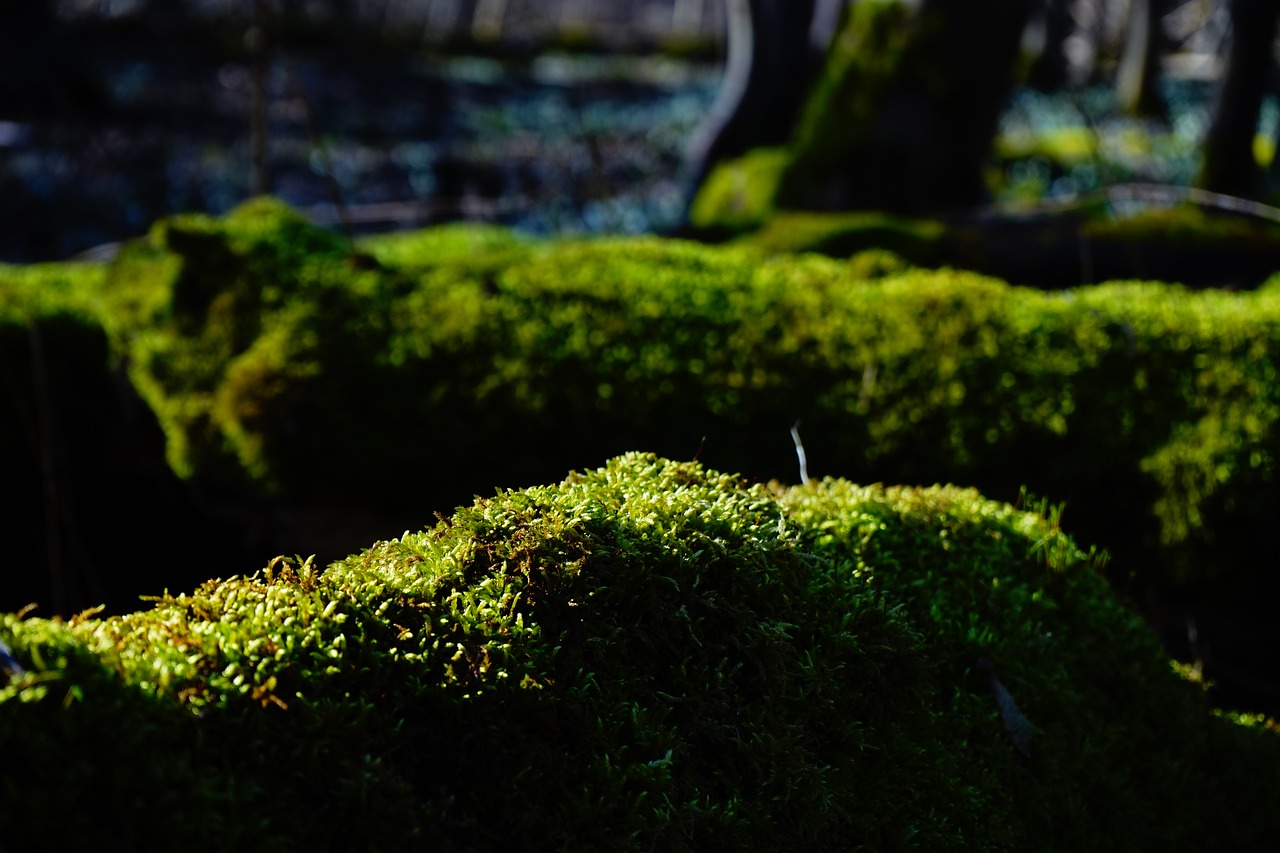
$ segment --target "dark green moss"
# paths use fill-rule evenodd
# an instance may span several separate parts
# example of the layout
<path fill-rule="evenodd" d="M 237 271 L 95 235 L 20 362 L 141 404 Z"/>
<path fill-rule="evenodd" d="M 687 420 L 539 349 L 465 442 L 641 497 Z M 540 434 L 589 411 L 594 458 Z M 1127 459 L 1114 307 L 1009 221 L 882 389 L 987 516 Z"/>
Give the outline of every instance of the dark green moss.
<path fill-rule="evenodd" d="M 840 849 L 900 847 L 1202 849 L 1273 843 L 1280 834 L 1274 809 L 1254 808 L 1280 794 L 1276 734 L 1208 714 L 1195 688 L 1176 676 L 1142 626 L 1114 601 L 1093 563 L 1049 520 L 957 490 L 860 488 L 838 481 L 776 493 L 691 465 L 631 454 L 563 483 L 482 499 L 429 530 L 380 543 L 323 571 L 296 561 L 156 600 L 151 611 L 103 620 L 88 614 L 67 623 L 0 616 L 0 635 L 26 670 L 0 688 L 0 810 L 11 841 L 26 849 L 54 832 L 108 849 L 398 849 L 410 844 L 448 850 L 510 849 L 516 838 L 540 849 Z M 977 658 L 989 658 L 1031 725 L 1030 758 L 1014 750 Z"/>
<path fill-rule="evenodd" d="M 1085 223 L 1082 232 L 1089 239 L 1145 246 L 1217 248 L 1232 249 L 1238 251 L 1261 247 L 1280 248 L 1280 224 L 1231 212 L 1202 207 L 1189 202 L 1169 207 L 1153 207 L 1125 216 L 1106 215 L 1090 217 Z"/>

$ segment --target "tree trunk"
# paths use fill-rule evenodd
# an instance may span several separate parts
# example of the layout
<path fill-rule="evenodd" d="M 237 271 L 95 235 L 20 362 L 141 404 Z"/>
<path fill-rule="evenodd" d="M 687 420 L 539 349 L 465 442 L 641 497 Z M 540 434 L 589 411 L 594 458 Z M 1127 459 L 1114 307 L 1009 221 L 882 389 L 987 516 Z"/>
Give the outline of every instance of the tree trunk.
<path fill-rule="evenodd" d="M 825 210 L 877 209 L 911 214 L 970 206 L 985 199 L 982 170 L 1013 81 L 1014 67 L 1032 0 L 924 0 L 917 12 L 901 4 L 857 3 L 832 48 L 827 65 L 807 106 L 792 146 L 792 158 L 779 183 L 777 207 Z"/>
<path fill-rule="evenodd" d="M 1125 45 L 1118 68 L 1116 81 L 1117 95 L 1121 108 L 1130 114 L 1149 117 L 1166 118 L 1168 113 L 1167 106 L 1158 89 L 1160 61 L 1166 47 L 1161 24 L 1166 5 L 1165 0 L 1131 0 L 1129 22 Z"/>
<path fill-rule="evenodd" d="M 700 29 L 704 12 L 704 0 L 676 0 L 672 13 L 671 27 L 674 32 L 681 33 L 696 32 Z"/>
<path fill-rule="evenodd" d="M 723 81 L 716 101 L 690 147 L 689 158 L 697 186 L 715 164 L 757 147 L 777 146 L 787 143 L 821 55 L 815 57 L 809 45 L 816 0 L 726 0 L 728 50 Z"/>
<path fill-rule="evenodd" d="M 1071 11 L 1071 0 L 1041 0 L 1042 11 L 1043 40 L 1038 54 L 1031 67 L 1028 77 L 1030 85 L 1043 92 L 1055 92 L 1065 88 L 1068 83 L 1068 71 L 1069 65 L 1066 50 L 1066 41 L 1073 31 L 1075 24 Z"/>
<path fill-rule="evenodd" d="M 501 38 L 506 11 L 507 0 L 478 0 L 471 27 L 472 37 L 479 41 L 496 41 Z"/>
<path fill-rule="evenodd" d="M 1226 70 L 1220 85 L 1212 121 L 1204 143 L 1204 165 L 1197 184 L 1205 189 L 1239 197 L 1252 198 L 1262 195 L 1263 172 L 1254 158 L 1253 147 L 1262 103 L 1272 65 L 1272 48 L 1280 7 L 1274 0 L 1232 0 L 1230 9 L 1232 34 Z"/>

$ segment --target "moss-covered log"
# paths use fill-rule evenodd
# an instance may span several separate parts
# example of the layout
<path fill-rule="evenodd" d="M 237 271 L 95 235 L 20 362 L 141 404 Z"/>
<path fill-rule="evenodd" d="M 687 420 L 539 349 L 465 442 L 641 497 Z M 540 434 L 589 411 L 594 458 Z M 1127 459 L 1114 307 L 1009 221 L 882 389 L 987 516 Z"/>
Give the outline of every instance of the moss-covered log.
<path fill-rule="evenodd" d="M 419 515 L 449 508 L 495 485 L 529 485 L 637 447 L 761 477 L 795 479 L 789 427 L 800 418 L 812 468 L 867 482 L 957 482 L 1012 500 L 1022 486 L 1069 503 L 1073 528 L 1125 555 L 1143 549 L 1146 573 L 1259 578 L 1255 556 L 1278 546 L 1269 508 L 1279 444 L 1280 298 L 1272 287 L 1252 293 L 1190 292 L 1171 284 L 1121 283 L 1045 294 L 962 272 L 908 270 L 884 254 L 850 263 L 811 256 L 768 256 L 750 248 L 711 248 L 652 238 L 533 244 L 500 230 L 458 227 L 369 239 L 356 250 L 275 203 L 258 201 L 220 220 L 191 216 L 163 223 L 104 269 L 56 266 L 4 271 L 1 293 L 14 305 L 40 290 L 50 306 L 75 304 L 79 323 L 96 323 L 163 428 L 172 469 L 208 487 L 304 507 Z M 26 319 L 0 323 L 18 348 L 26 346 Z M 908 244 L 927 245 L 930 232 L 891 224 Z"/>
<path fill-rule="evenodd" d="M 775 492 L 703 469 L 636 454 L 554 485 L 481 499 L 431 529 L 383 542 L 326 569 L 280 561 L 255 574 L 212 582 L 128 616 L 57 621 L 0 616 L 0 639 L 13 651 L 0 678 L 0 809 L 6 848 L 33 849 L 72 839 L 74 849 L 234 850 L 533 849 L 687 850 L 936 849 L 1266 849 L 1280 841 L 1280 741 L 1264 724 L 1207 713 L 1197 687 L 1175 673 L 1144 626 L 1115 600 L 1091 560 L 1044 515 L 1021 512 L 962 490 L 861 488 L 836 480 Z"/>
<path fill-rule="evenodd" d="M 258 204 L 220 221 L 198 218 L 169 222 L 121 257 L 105 276 L 111 330 L 135 382 L 167 430 L 171 463 L 181 473 L 275 490 L 278 494 L 376 505 L 419 499 L 423 511 L 447 509 L 432 492 L 531 483 L 637 446 L 707 461 L 763 478 L 790 478 L 795 466 L 787 430 L 799 417 L 815 468 L 865 480 L 969 482 L 1011 499 L 1022 485 L 1071 503 L 1073 515 L 1106 542 L 1180 546 L 1271 541 L 1266 495 L 1273 486 L 1277 439 L 1277 293 L 1191 293 L 1170 285 L 1121 283 L 1059 294 L 1042 293 L 963 273 L 907 271 L 875 281 L 861 280 L 858 265 L 646 239 L 531 245 L 502 232 L 450 229 L 370 239 L 360 255 L 278 206 Z M 1224 552 L 1183 551 L 1182 568 L 1232 568 Z"/>

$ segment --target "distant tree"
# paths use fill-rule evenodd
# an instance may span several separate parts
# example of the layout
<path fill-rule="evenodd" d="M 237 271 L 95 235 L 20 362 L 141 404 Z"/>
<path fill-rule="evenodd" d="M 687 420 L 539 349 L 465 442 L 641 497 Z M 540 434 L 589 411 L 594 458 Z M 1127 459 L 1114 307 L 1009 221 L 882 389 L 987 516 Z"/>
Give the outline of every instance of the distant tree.
<path fill-rule="evenodd" d="M 1280 6 L 1275 0 L 1230 0 L 1231 36 L 1225 71 L 1218 89 L 1212 120 L 1203 145 L 1204 162 L 1198 183 L 1204 189 L 1242 197 L 1258 197 L 1263 191 L 1263 173 L 1254 156 L 1253 145 L 1262 104 L 1273 65 L 1272 49 L 1277 29 Z"/>
<path fill-rule="evenodd" d="M 697 184 L 716 163 L 758 147 L 786 144 L 827 45 L 813 45 L 815 25 L 831 25 L 831 0 L 726 0 L 727 52 L 724 74 L 717 100 L 691 144 L 689 157 Z"/>
<path fill-rule="evenodd" d="M 1162 118 L 1167 116 L 1167 105 L 1159 90 L 1160 62 L 1168 44 L 1160 22 L 1167 9 L 1167 0 L 1130 0 L 1130 11 L 1124 46 L 1117 71 L 1116 80 L 1117 97 L 1122 109 L 1136 115 Z"/>
<path fill-rule="evenodd" d="M 1066 44 L 1076 25 L 1071 9 L 1072 0 L 1040 0 L 1032 6 L 1032 14 L 1041 26 L 1042 38 L 1039 50 L 1028 74 L 1028 83 L 1040 91 L 1051 92 L 1057 91 L 1067 86 L 1069 66 Z"/>
<path fill-rule="evenodd" d="M 792 140 L 790 162 L 781 179 L 776 200 L 780 207 L 826 210 L 876 209 L 907 213 L 974 205 L 986 197 L 982 171 L 1012 86 L 1022 38 L 1033 0 L 921 0 L 918 10 L 903 4 L 859 2 L 831 48 L 828 61 Z"/>

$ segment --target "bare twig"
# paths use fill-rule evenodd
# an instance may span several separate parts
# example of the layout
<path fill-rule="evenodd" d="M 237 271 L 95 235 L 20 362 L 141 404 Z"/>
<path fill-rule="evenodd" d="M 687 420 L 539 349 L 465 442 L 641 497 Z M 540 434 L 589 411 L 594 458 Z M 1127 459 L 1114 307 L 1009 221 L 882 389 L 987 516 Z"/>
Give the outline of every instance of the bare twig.
<path fill-rule="evenodd" d="M 809 482 L 806 454 L 800 437 L 798 428 L 800 422 L 797 420 L 790 431 L 795 446 L 799 464 L 801 483 L 807 485 Z"/>

